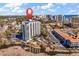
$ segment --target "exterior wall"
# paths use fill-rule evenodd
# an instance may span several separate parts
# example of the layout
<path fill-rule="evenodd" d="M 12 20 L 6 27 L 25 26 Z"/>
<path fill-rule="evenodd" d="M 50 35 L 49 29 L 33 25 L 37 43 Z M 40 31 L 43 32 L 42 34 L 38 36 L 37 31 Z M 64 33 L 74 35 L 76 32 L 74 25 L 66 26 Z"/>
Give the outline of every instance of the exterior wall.
<path fill-rule="evenodd" d="M 79 23 L 72 23 L 72 26 L 77 27 L 79 27 Z"/>
<path fill-rule="evenodd" d="M 73 47 L 79 47 L 79 42 L 73 42 L 73 44 L 72 42 L 70 46 Z"/>
<path fill-rule="evenodd" d="M 35 27 L 36 31 L 35 30 L 36 34 L 36 35 L 40 35 L 40 22 L 36 22 L 35 25 L 36 23 Z"/>
<path fill-rule="evenodd" d="M 42 24 L 38 21 L 27 21 L 29 22 L 25 21 L 24 21 L 22 25 L 23 35 L 23 40 L 27 40 L 25 41 L 30 40 L 33 38 L 33 36 L 40 35 L 40 24 Z"/>
<path fill-rule="evenodd" d="M 71 19 L 71 22 L 72 26 L 77 27 L 79 27 L 79 17 L 75 17 Z"/>
<path fill-rule="evenodd" d="M 30 30 L 29 32 L 30 27 L 28 22 L 23 22 L 22 27 L 22 32 L 23 40 L 27 40 L 26 39 L 28 40 L 30 37 Z M 27 30 L 27 31 L 26 32 L 26 30 Z"/>
<path fill-rule="evenodd" d="M 61 28 L 63 25 L 64 20 L 64 16 L 63 15 L 59 15 L 57 16 L 56 17 L 56 21 Z"/>
<path fill-rule="evenodd" d="M 72 18 L 71 22 L 74 23 L 79 23 L 79 17 L 76 17 Z"/>
<path fill-rule="evenodd" d="M 77 34 L 77 38 L 79 38 L 79 31 Z"/>

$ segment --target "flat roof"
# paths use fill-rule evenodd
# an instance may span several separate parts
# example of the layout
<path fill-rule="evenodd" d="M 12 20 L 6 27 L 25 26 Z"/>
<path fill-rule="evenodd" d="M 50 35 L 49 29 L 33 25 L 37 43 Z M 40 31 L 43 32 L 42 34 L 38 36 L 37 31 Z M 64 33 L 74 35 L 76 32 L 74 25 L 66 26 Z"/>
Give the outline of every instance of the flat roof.
<path fill-rule="evenodd" d="M 64 38 L 70 40 L 72 42 L 79 42 L 79 39 L 77 38 L 71 38 L 73 37 L 59 29 L 53 29 Z"/>

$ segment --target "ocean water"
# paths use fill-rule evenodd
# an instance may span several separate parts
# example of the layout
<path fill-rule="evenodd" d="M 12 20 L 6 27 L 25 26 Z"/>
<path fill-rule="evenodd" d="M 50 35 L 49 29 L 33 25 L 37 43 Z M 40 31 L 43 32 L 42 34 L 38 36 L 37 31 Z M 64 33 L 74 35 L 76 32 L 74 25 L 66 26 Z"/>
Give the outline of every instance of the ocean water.
<path fill-rule="evenodd" d="M 71 18 L 79 15 L 64 15 L 65 18 Z"/>

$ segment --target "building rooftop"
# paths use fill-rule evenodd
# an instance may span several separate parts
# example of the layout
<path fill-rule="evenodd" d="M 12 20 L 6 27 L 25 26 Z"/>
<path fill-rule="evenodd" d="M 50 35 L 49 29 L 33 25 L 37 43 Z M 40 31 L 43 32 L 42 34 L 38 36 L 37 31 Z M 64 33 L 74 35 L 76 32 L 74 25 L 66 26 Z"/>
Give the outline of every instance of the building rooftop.
<path fill-rule="evenodd" d="M 73 38 L 73 36 L 71 36 L 64 32 L 59 29 L 56 29 L 54 30 L 64 38 L 70 40 L 72 42 L 79 42 L 79 38 Z"/>

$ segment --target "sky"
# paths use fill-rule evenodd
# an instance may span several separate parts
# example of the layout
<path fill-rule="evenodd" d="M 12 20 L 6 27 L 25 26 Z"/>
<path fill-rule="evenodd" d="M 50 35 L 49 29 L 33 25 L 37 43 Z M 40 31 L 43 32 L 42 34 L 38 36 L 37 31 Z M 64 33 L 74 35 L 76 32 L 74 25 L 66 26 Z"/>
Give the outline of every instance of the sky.
<path fill-rule="evenodd" d="M 44 15 L 48 14 L 53 15 L 79 15 L 79 3 L 0 3 L 0 15 L 26 15 L 26 9 L 28 8 L 32 8 L 33 10 L 33 15 Z"/>

